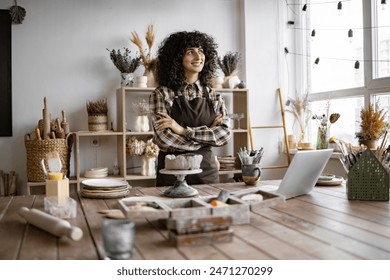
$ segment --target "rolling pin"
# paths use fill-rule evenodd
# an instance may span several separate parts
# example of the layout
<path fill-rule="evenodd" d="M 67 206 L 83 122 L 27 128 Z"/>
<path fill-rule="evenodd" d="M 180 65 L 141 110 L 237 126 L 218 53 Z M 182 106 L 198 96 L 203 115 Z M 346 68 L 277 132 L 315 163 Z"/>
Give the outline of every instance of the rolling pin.
<path fill-rule="evenodd" d="M 44 101 L 43 118 L 43 139 L 50 139 L 51 129 L 51 116 L 49 110 L 48 111 L 46 97 L 44 97 Z"/>
<path fill-rule="evenodd" d="M 80 228 L 72 226 L 69 222 L 46 213 L 36 209 L 29 209 L 26 207 L 21 207 L 19 214 L 26 219 L 26 221 L 35 226 L 48 232 L 57 237 L 66 236 L 75 241 L 77 241 L 81 239 L 83 235 L 83 231 Z"/>
<path fill-rule="evenodd" d="M 69 129 L 69 123 L 68 123 L 65 115 L 65 111 L 63 109 L 62 112 L 62 119 L 61 126 L 64 130 L 65 135 L 66 135 L 70 132 Z"/>

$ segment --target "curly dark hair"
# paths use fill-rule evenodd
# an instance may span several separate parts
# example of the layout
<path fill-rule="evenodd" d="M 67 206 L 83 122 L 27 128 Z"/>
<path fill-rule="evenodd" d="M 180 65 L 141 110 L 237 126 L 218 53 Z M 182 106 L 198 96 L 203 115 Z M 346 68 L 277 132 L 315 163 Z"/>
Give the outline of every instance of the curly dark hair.
<path fill-rule="evenodd" d="M 182 63 L 184 54 L 189 47 L 202 47 L 205 55 L 205 63 L 203 68 L 199 75 L 199 81 L 202 86 L 211 86 L 211 82 L 218 67 L 218 55 L 217 50 L 218 46 L 212 37 L 204 33 L 197 31 L 188 32 L 184 31 L 170 34 L 161 44 L 158 51 L 157 64 L 157 80 L 160 86 L 165 86 L 175 91 L 178 90 L 185 85 L 185 79 L 183 65 Z"/>

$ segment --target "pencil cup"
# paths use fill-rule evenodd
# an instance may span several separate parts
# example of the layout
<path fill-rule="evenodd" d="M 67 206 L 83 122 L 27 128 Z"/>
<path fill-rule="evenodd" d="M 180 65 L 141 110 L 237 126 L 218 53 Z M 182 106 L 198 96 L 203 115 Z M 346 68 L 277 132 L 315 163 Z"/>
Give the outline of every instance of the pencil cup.
<path fill-rule="evenodd" d="M 257 164 L 243 164 L 241 167 L 242 172 L 242 176 L 243 180 L 247 186 L 248 185 L 253 186 L 257 184 L 260 179 L 261 173 L 261 169 L 259 165 Z"/>

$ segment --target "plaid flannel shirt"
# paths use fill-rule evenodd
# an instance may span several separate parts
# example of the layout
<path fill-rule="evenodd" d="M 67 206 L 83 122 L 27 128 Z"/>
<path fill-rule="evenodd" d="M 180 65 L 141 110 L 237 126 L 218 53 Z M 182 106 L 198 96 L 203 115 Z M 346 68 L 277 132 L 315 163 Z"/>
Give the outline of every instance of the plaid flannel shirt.
<path fill-rule="evenodd" d="M 175 133 L 169 128 L 159 131 L 154 130 L 154 140 L 161 150 L 165 152 L 176 152 L 195 151 L 205 146 L 214 146 L 218 147 L 227 144 L 231 137 L 231 133 L 230 120 L 227 116 L 227 110 L 222 96 L 218 93 L 208 88 L 209 93 L 216 115 L 222 114 L 226 117 L 221 124 L 211 128 L 205 125 L 197 127 L 186 127 L 187 131 L 185 136 L 179 135 Z M 149 98 L 149 104 L 153 119 L 153 124 L 157 114 L 162 112 L 170 115 L 175 95 L 174 91 L 165 87 L 157 87 Z M 200 86 L 199 82 L 185 86 L 181 92 L 187 100 L 191 100 L 197 97 L 203 97 L 203 87 Z"/>

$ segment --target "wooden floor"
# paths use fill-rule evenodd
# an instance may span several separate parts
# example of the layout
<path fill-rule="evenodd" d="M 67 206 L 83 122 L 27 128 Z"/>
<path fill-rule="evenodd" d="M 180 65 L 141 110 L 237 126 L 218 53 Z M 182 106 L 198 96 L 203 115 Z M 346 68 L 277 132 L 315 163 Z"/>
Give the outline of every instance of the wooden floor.
<path fill-rule="evenodd" d="M 297 259 L 301 260 L 316 259 L 331 259 L 335 260 L 346 259 L 390 259 L 390 202 L 368 201 L 351 201 L 347 199 L 345 186 L 335 187 L 315 187 L 311 194 L 291 199 L 275 206 L 250 213 L 250 224 L 232 226 L 234 237 L 232 242 L 192 247 L 176 247 L 168 242 L 168 232 L 155 220 L 140 219 L 136 221 L 136 251 L 134 259 L 221 259 Z M 84 230 L 84 238 L 77 242 L 62 238 L 58 239 L 37 228 L 29 226 L 16 213 L 21 206 L 39 208 L 43 207 L 43 196 L 23 196 L 11 198 L 0 197 L 0 259 L 100 259 L 104 257 L 100 230 L 100 226 L 104 217 L 97 212 L 104 209 L 118 208 L 117 199 L 92 199 L 80 198 L 77 219 L 70 219 L 71 224 L 78 226 Z M 221 189 L 236 190 L 246 188 L 242 183 L 195 186 L 202 195 L 218 194 Z M 149 188 L 132 188 L 130 196 L 161 196 L 165 188 L 147 187 Z M 263 191 L 273 189 L 272 187 L 263 187 Z M 277 184 L 276 180 L 266 184 Z"/>

